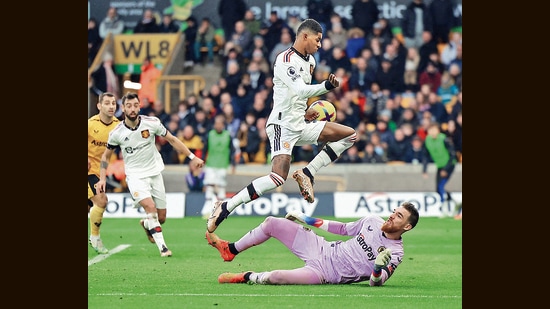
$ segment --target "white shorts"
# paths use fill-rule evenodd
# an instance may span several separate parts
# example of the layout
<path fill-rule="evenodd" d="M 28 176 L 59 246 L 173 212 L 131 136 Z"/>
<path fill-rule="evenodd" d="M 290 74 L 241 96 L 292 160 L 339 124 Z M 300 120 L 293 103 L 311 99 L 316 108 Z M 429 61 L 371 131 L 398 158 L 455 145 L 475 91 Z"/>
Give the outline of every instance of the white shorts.
<path fill-rule="evenodd" d="M 204 170 L 205 174 L 204 179 L 203 181 L 204 185 L 209 185 L 216 186 L 225 187 L 227 186 L 227 182 L 226 178 L 227 174 L 227 169 L 225 168 L 220 168 L 206 167 L 205 165 Z"/>
<path fill-rule="evenodd" d="M 274 157 L 279 154 L 284 154 L 291 155 L 294 146 L 313 145 L 317 145 L 319 137 L 327 121 L 315 121 L 307 123 L 305 129 L 302 131 L 293 131 L 288 128 L 273 124 L 270 125 L 265 129 L 270 142 L 271 148 L 271 157 Z"/>
<path fill-rule="evenodd" d="M 160 174 L 155 176 L 143 178 L 133 178 L 127 175 L 126 179 L 128 188 L 134 201 L 134 207 L 138 208 L 142 206 L 138 203 L 142 200 L 148 197 L 152 197 L 153 200 L 157 209 L 166 209 L 166 196 L 165 187 L 163 179 L 162 174 Z"/>

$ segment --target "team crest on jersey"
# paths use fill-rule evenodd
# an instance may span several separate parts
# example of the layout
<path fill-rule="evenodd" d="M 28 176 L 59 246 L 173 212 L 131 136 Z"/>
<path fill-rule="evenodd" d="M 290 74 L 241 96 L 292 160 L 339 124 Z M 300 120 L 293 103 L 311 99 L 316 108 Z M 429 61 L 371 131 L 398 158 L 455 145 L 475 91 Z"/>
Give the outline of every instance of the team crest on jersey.
<path fill-rule="evenodd" d="M 139 193 L 138 192 L 134 192 L 133 195 L 134 198 L 138 198 L 139 197 Z"/>
<path fill-rule="evenodd" d="M 283 142 L 283 148 L 288 149 L 286 150 L 290 149 L 290 144 L 287 142 Z"/>
<path fill-rule="evenodd" d="M 141 134 L 142 138 L 146 138 L 145 139 L 149 137 L 150 135 L 150 134 L 149 130 L 145 130 L 141 131 Z"/>
<path fill-rule="evenodd" d="M 296 69 L 292 66 L 290 66 L 287 70 L 287 75 L 294 81 L 301 75 L 297 74 Z"/>
<path fill-rule="evenodd" d="M 384 246 L 380 246 L 377 250 L 378 253 L 380 253 L 386 249 L 386 247 Z"/>

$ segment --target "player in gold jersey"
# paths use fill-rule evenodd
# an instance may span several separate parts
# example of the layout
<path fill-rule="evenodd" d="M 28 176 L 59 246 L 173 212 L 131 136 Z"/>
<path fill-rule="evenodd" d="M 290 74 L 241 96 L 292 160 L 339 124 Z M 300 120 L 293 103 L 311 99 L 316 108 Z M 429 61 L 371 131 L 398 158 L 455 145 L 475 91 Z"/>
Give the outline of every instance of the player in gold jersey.
<path fill-rule="evenodd" d="M 99 181 L 100 167 L 100 160 L 102 155 L 105 150 L 110 131 L 117 126 L 120 122 L 114 115 L 117 108 L 117 103 L 115 95 L 109 92 L 104 92 L 99 97 L 99 102 L 97 103 L 98 113 L 88 119 L 88 211 L 90 214 L 90 222 L 91 232 L 89 240 L 90 244 L 98 254 L 108 254 L 108 249 L 104 246 L 100 236 L 100 227 L 108 200 L 106 193 L 96 190 L 95 185 Z"/>

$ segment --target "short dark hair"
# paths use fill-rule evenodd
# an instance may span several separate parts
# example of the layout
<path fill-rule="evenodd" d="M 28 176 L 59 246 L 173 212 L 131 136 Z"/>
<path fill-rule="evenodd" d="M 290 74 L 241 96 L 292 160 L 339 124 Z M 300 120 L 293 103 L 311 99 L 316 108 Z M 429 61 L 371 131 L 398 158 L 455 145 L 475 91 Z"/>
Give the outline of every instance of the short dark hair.
<path fill-rule="evenodd" d="M 322 33 L 323 31 L 322 27 L 319 22 L 313 19 L 305 19 L 299 26 L 297 30 L 297 34 L 299 34 L 302 32 L 307 31 L 317 33 Z"/>
<path fill-rule="evenodd" d="M 110 92 L 104 92 L 102 93 L 101 93 L 98 99 L 98 103 L 101 103 L 104 97 L 114 97 L 116 100 L 116 97 L 114 93 Z"/>
<path fill-rule="evenodd" d="M 139 103 L 140 101 L 138 94 L 133 92 L 128 92 L 123 96 L 121 101 L 123 106 L 127 100 L 136 99 L 137 99 Z"/>
<path fill-rule="evenodd" d="M 419 214 L 417 209 L 415 205 L 410 202 L 404 202 L 399 206 L 401 206 L 406 209 L 410 213 L 409 222 L 411 224 L 412 228 L 414 228 L 418 222 L 419 218 Z"/>

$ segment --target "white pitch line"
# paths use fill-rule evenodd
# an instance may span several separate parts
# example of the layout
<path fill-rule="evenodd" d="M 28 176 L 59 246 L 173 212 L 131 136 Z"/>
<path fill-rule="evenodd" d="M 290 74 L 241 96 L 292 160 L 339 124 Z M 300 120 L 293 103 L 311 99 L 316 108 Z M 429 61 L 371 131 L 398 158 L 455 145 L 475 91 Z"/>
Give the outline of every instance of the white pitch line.
<path fill-rule="evenodd" d="M 101 254 L 88 261 L 88 267 L 103 260 L 107 258 L 113 254 L 117 253 L 131 246 L 128 244 L 122 244 L 124 245 L 120 245 L 111 250 L 109 250 L 109 253 L 105 254 Z"/>
<path fill-rule="evenodd" d="M 89 294 L 89 296 L 206 296 L 210 297 L 214 296 L 219 297 L 285 297 L 355 297 L 378 298 L 462 298 L 461 295 L 398 295 L 391 294 L 389 295 L 365 295 L 351 294 L 347 295 L 331 294 L 287 294 L 283 295 L 263 294 L 212 294 L 190 293 L 163 293 L 159 294 L 137 293 L 99 293 L 97 294 Z"/>

